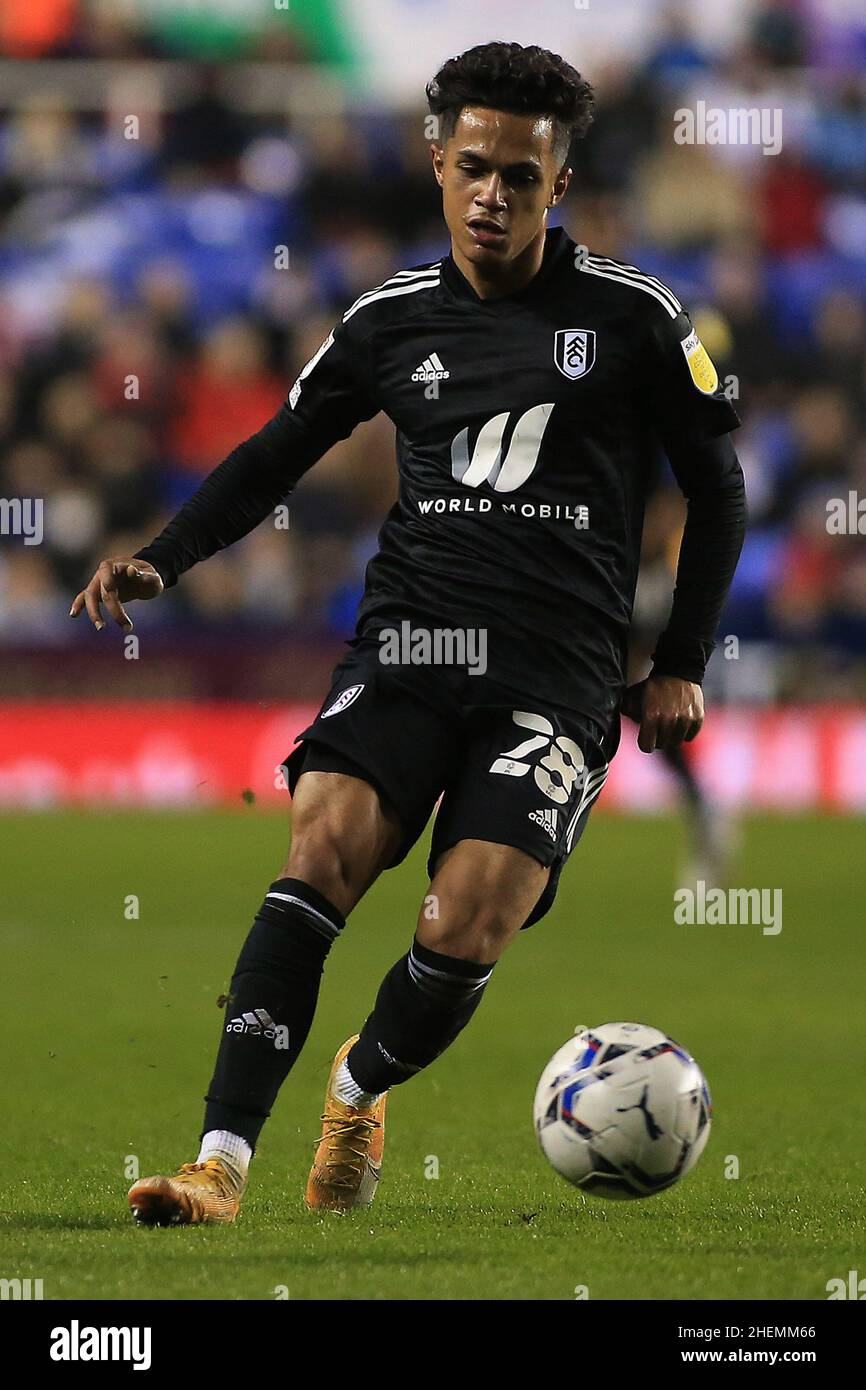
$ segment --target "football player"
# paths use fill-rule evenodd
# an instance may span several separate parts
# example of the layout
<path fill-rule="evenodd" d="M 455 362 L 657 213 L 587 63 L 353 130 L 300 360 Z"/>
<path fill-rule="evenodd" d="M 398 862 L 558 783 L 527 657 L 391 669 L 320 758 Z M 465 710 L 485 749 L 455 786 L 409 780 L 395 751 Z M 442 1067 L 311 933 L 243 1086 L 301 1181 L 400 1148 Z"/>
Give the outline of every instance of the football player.
<path fill-rule="evenodd" d="M 163 1225 L 234 1220 L 260 1132 L 309 1032 L 325 961 L 357 903 L 383 871 L 400 863 L 439 803 L 415 936 L 383 979 L 361 1030 L 338 1049 L 327 1085 L 322 1131 L 305 1194 L 309 1207 L 348 1210 L 372 1201 L 382 1165 L 386 1096 L 434 1062 L 470 1022 L 510 941 L 550 909 L 563 865 L 579 840 L 618 744 L 645 497 L 656 444 L 665 449 L 688 507 L 670 619 L 656 646 L 651 674 L 627 696 L 643 752 L 675 748 L 698 735 L 704 716 L 701 683 L 744 534 L 743 476 L 729 435 L 739 421 L 675 291 L 651 274 L 578 245 L 548 218 L 570 186 L 569 147 L 592 120 L 592 88 L 567 61 L 538 47 L 487 43 L 445 63 L 427 88 L 438 136 L 431 144 L 432 172 L 441 189 L 451 251 L 434 263 L 399 270 L 351 304 L 301 373 L 276 416 L 221 463 L 155 540 L 135 555 L 106 558 L 71 607 L 103 628 L 103 612 L 127 628 L 126 602 L 161 595 L 188 570 L 257 527 L 334 442 L 382 410 L 395 424 L 400 491 L 368 568 L 355 636 L 320 710 L 285 761 L 293 800 L 291 849 L 258 910 L 235 967 L 195 1163 L 135 1183 L 128 1201 L 138 1221 Z"/>

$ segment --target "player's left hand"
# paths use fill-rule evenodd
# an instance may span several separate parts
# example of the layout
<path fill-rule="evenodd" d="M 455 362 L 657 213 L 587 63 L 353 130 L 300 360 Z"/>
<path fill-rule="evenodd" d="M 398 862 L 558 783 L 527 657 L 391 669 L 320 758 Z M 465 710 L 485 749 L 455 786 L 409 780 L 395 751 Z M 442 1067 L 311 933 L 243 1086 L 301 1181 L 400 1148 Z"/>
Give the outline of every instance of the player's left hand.
<path fill-rule="evenodd" d="M 627 690 L 622 704 L 622 712 L 640 725 L 638 745 L 643 752 L 650 753 L 657 749 L 672 749 L 695 738 L 700 731 L 704 720 L 704 702 L 702 688 L 695 683 L 673 676 L 650 676 Z"/>

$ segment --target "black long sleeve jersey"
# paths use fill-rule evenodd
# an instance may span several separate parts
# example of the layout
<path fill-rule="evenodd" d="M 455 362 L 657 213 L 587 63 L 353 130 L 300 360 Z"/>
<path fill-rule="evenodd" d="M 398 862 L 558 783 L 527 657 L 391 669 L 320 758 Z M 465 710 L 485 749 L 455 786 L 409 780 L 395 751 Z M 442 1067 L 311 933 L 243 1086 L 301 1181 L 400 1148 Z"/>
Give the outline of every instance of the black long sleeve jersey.
<path fill-rule="evenodd" d="M 400 272 L 356 301 L 302 371 L 275 418 L 230 454 L 140 557 L 150 561 L 170 587 L 186 569 L 253 530 L 329 447 L 381 410 L 395 423 L 400 496 L 381 527 L 378 551 L 368 566 L 356 633 L 364 637 L 408 619 L 414 627 L 486 628 L 488 674 L 519 698 L 535 697 L 605 722 L 622 696 L 627 638 L 638 568 L 646 488 L 660 441 L 689 504 L 672 615 L 655 653 L 655 671 L 701 681 L 744 536 L 745 504 L 742 472 L 727 434 L 740 423 L 678 298 L 660 280 L 622 262 L 583 252 L 561 228 L 548 231 L 542 269 L 521 292 L 494 299 L 480 299 L 451 258 Z"/>

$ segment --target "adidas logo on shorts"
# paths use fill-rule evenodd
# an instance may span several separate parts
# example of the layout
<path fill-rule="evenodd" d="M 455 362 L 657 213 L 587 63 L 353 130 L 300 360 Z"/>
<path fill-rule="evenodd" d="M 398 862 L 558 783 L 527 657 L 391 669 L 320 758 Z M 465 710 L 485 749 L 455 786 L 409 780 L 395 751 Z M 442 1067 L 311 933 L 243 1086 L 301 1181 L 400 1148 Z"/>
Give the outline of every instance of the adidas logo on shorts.
<path fill-rule="evenodd" d="M 546 832 L 552 840 L 556 841 L 558 834 L 558 812 L 554 809 L 543 809 L 534 811 L 530 813 L 528 818 L 535 823 L 539 824 Z"/>

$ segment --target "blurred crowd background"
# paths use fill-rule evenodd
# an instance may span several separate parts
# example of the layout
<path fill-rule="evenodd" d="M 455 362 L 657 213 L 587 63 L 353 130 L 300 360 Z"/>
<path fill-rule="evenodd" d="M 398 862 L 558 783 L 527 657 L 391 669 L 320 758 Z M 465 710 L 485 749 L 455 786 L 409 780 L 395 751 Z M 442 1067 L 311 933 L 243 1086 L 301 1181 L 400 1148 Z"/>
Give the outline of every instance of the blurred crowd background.
<path fill-rule="evenodd" d="M 332 3 L 273 5 L 251 25 L 242 5 L 86 4 L 73 0 L 3 0 L 0 32 L 0 497 L 45 497 L 45 543 L 0 537 L 0 668 L 5 650 L 24 671 L 27 652 L 61 649 L 72 657 L 95 638 L 66 617 L 69 603 L 102 555 L 134 551 L 152 538 L 208 471 L 277 409 L 299 370 L 356 295 L 395 272 L 448 250 L 429 161 L 422 88 L 414 105 L 387 103 L 349 76 Z M 701 38 L 700 14 L 658 4 L 642 51 L 582 58 L 579 14 L 566 56 L 597 85 L 598 119 L 571 157 L 576 177 L 562 218 L 576 240 L 663 277 L 686 303 L 744 421 L 735 441 L 746 473 L 752 523 L 721 632 L 739 637 L 742 661 L 712 663 L 715 681 L 738 699 L 841 700 L 866 697 L 866 536 L 828 533 L 827 500 L 866 495 L 866 8 L 840 0 L 798 4 L 742 4 L 709 46 Z M 137 608 L 137 627 L 157 639 L 218 645 L 235 636 L 268 644 L 295 637 L 333 642 L 350 635 L 365 565 L 396 487 L 392 426 L 380 416 L 338 447 L 307 476 L 292 499 L 288 531 L 268 526 L 185 577 L 169 601 Z M 674 143 L 674 111 L 702 99 L 711 107 L 769 107 L 783 111 L 783 151 Z M 683 514 L 678 493 L 666 482 L 649 508 L 643 600 L 667 587 Z M 428 58 L 431 72 L 452 51 L 447 42 Z"/>

